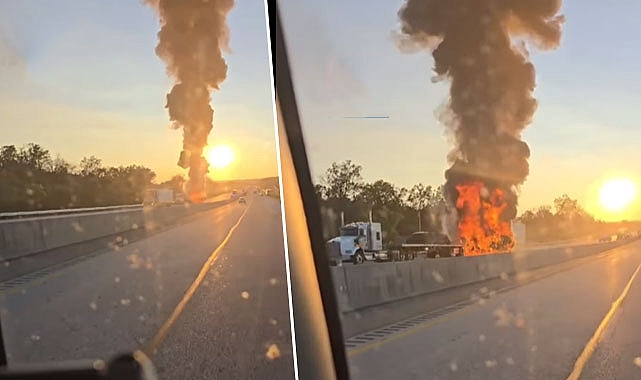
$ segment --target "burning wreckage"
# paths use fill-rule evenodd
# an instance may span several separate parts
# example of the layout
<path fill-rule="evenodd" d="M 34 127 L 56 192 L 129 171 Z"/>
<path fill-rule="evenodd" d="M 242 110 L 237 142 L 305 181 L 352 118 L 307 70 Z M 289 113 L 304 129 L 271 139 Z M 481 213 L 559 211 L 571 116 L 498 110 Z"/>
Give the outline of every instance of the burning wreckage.
<path fill-rule="evenodd" d="M 212 129 L 214 111 L 210 104 L 212 90 L 218 90 L 227 75 L 227 65 L 222 53 L 228 48 L 229 32 L 226 20 L 227 15 L 234 5 L 234 0 L 203 1 L 199 0 L 145 0 L 146 4 L 153 8 L 158 14 L 161 24 L 161 29 L 158 34 L 159 42 L 156 48 L 156 54 L 167 63 L 167 73 L 174 78 L 175 84 L 168 94 L 166 107 L 173 127 L 183 130 L 183 148 L 177 165 L 189 171 L 188 192 L 191 202 L 201 202 L 206 196 L 205 181 L 209 166 L 203 154 L 209 134 Z"/>
<path fill-rule="evenodd" d="M 433 54 L 435 79 L 450 81 L 449 103 L 440 117 L 451 137 L 454 146 L 448 157 L 451 166 L 445 173 L 445 195 L 450 210 L 444 226 L 452 241 L 462 241 L 466 256 L 507 251 L 515 245 L 510 223 L 516 217 L 519 186 L 524 183 L 529 173 L 530 148 L 521 138 L 521 133 L 531 122 L 538 103 L 533 97 L 535 86 L 535 69 L 529 58 L 526 42 L 532 44 L 541 50 L 554 49 L 559 45 L 564 16 L 559 15 L 562 0 L 406 0 L 399 12 L 400 28 L 398 42 L 400 50 L 427 50 Z"/>

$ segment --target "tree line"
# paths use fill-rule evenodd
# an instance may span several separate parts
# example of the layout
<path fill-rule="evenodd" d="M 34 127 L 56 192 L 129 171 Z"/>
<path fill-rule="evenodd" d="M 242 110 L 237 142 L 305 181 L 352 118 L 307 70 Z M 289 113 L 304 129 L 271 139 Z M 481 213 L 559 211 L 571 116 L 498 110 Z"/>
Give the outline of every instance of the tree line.
<path fill-rule="evenodd" d="M 326 239 L 337 236 L 341 223 L 341 212 L 345 223 L 368 220 L 370 212 L 373 220 L 382 224 L 384 240 L 390 243 L 401 237 L 406 236 L 416 231 L 442 232 L 442 218 L 448 212 L 442 185 L 438 186 L 426 185 L 419 183 L 409 188 L 399 187 L 385 180 L 377 180 L 368 184 L 363 180 L 362 173 L 363 167 L 349 160 L 338 163 L 332 163 L 314 187 L 320 204 L 323 219 L 324 235 Z M 518 220 L 526 225 L 526 234 L 528 241 L 550 241 L 574 238 L 597 232 L 603 223 L 597 221 L 580 206 L 577 201 L 565 194 L 554 200 L 554 207 L 544 206 L 524 212 Z"/>
<path fill-rule="evenodd" d="M 445 202 L 442 185 L 436 187 L 419 183 L 409 188 L 399 187 L 385 180 L 379 180 L 369 183 L 364 182 L 362 175 L 362 166 L 355 164 L 350 160 L 339 163 L 332 163 L 315 187 L 316 193 L 319 200 L 323 217 L 324 235 L 327 239 L 337 235 L 341 222 L 341 211 L 345 223 L 356 221 L 365 221 L 369 219 L 370 212 L 374 221 L 381 222 L 383 231 L 383 238 L 389 243 L 401 236 L 407 235 L 418 230 L 429 231 L 441 231 L 441 212 L 445 207 Z"/>
<path fill-rule="evenodd" d="M 99 158 L 92 156 L 83 158 L 77 167 L 59 156 L 53 157 L 48 150 L 37 144 L 32 143 L 22 147 L 7 145 L 0 147 L 0 211 L 26 211 L 82 207 L 95 207 L 141 203 L 145 188 L 153 183 L 156 175 L 151 169 L 138 165 L 111 167 L 104 166 Z"/>
<path fill-rule="evenodd" d="M 601 233 L 606 229 L 606 223 L 595 219 L 595 218 L 580 206 L 577 200 L 571 198 L 566 194 L 564 194 L 553 201 L 553 206 L 544 205 L 534 209 L 528 210 L 521 214 L 518 220 L 526 225 L 526 233 L 528 240 L 538 242 L 573 239 Z"/>

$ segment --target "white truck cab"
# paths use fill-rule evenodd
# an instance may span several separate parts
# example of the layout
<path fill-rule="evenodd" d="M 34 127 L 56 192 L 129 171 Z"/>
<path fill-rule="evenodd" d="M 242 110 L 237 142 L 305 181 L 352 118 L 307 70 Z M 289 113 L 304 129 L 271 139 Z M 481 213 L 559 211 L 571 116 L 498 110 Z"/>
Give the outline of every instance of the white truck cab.
<path fill-rule="evenodd" d="M 372 222 L 356 222 L 347 224 L 340 228 L 340 236 L 334 238 L 325 243 L 330 260 L 339 262 L 350 261 L 359 264 L 369 260 L 376 259 L 377 254 L 382 251 L 383 247 L 381 224 Z"/>

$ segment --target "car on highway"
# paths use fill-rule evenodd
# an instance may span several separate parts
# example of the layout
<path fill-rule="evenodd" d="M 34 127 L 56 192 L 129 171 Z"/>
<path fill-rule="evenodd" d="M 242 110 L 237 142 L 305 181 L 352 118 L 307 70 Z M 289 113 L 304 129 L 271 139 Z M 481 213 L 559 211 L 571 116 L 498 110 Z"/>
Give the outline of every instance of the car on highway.
<path fill-rule="evenodd" d="M 246 199 L 244 197 L 240 197 L 238 200 L 238 203 L 241 204 L 246 204 Z"/>

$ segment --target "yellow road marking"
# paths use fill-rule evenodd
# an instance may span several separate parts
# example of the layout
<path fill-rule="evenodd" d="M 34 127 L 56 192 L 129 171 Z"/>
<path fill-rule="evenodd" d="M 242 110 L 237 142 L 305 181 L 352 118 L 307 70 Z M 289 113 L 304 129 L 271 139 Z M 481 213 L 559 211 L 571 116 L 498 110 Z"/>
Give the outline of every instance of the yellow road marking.
<path fill-rule="evenodd" d="M 223 250 L 233 234 L 244 218 L 253 200 L 247 207 L 236 223 L 230 229 L 224 239 L 212 253 L 205 263 L 203 265 L 199 273 L 189 288 L 188 288 L 183 297 L 167 320 L 162 326 L 152 340 L 147 344 L 143 350 L 148 356 L 152 356 L 162 343 L 174 324 L 181 314 L 188 303 L 195 293 L 198 288 L 205 278 L 210 269 L 211 266 L 215 261 L 222 250 Z"/>
<path fill-rule="evenodd" d="M 593 335 L 586 345 L 583 351 L 576 361 L 573 370 L 567 379 L 570 380 L 578 380 L 580 377 L 585 366 L 596 348 L 603 333 L 609 324 L 614 315 L 619 308 L 628 293 L 635 278 L 641 268 L 641 264 L 639 264 L 620 296 L 612 305 L 610 309 L 603 319 Z"/>

